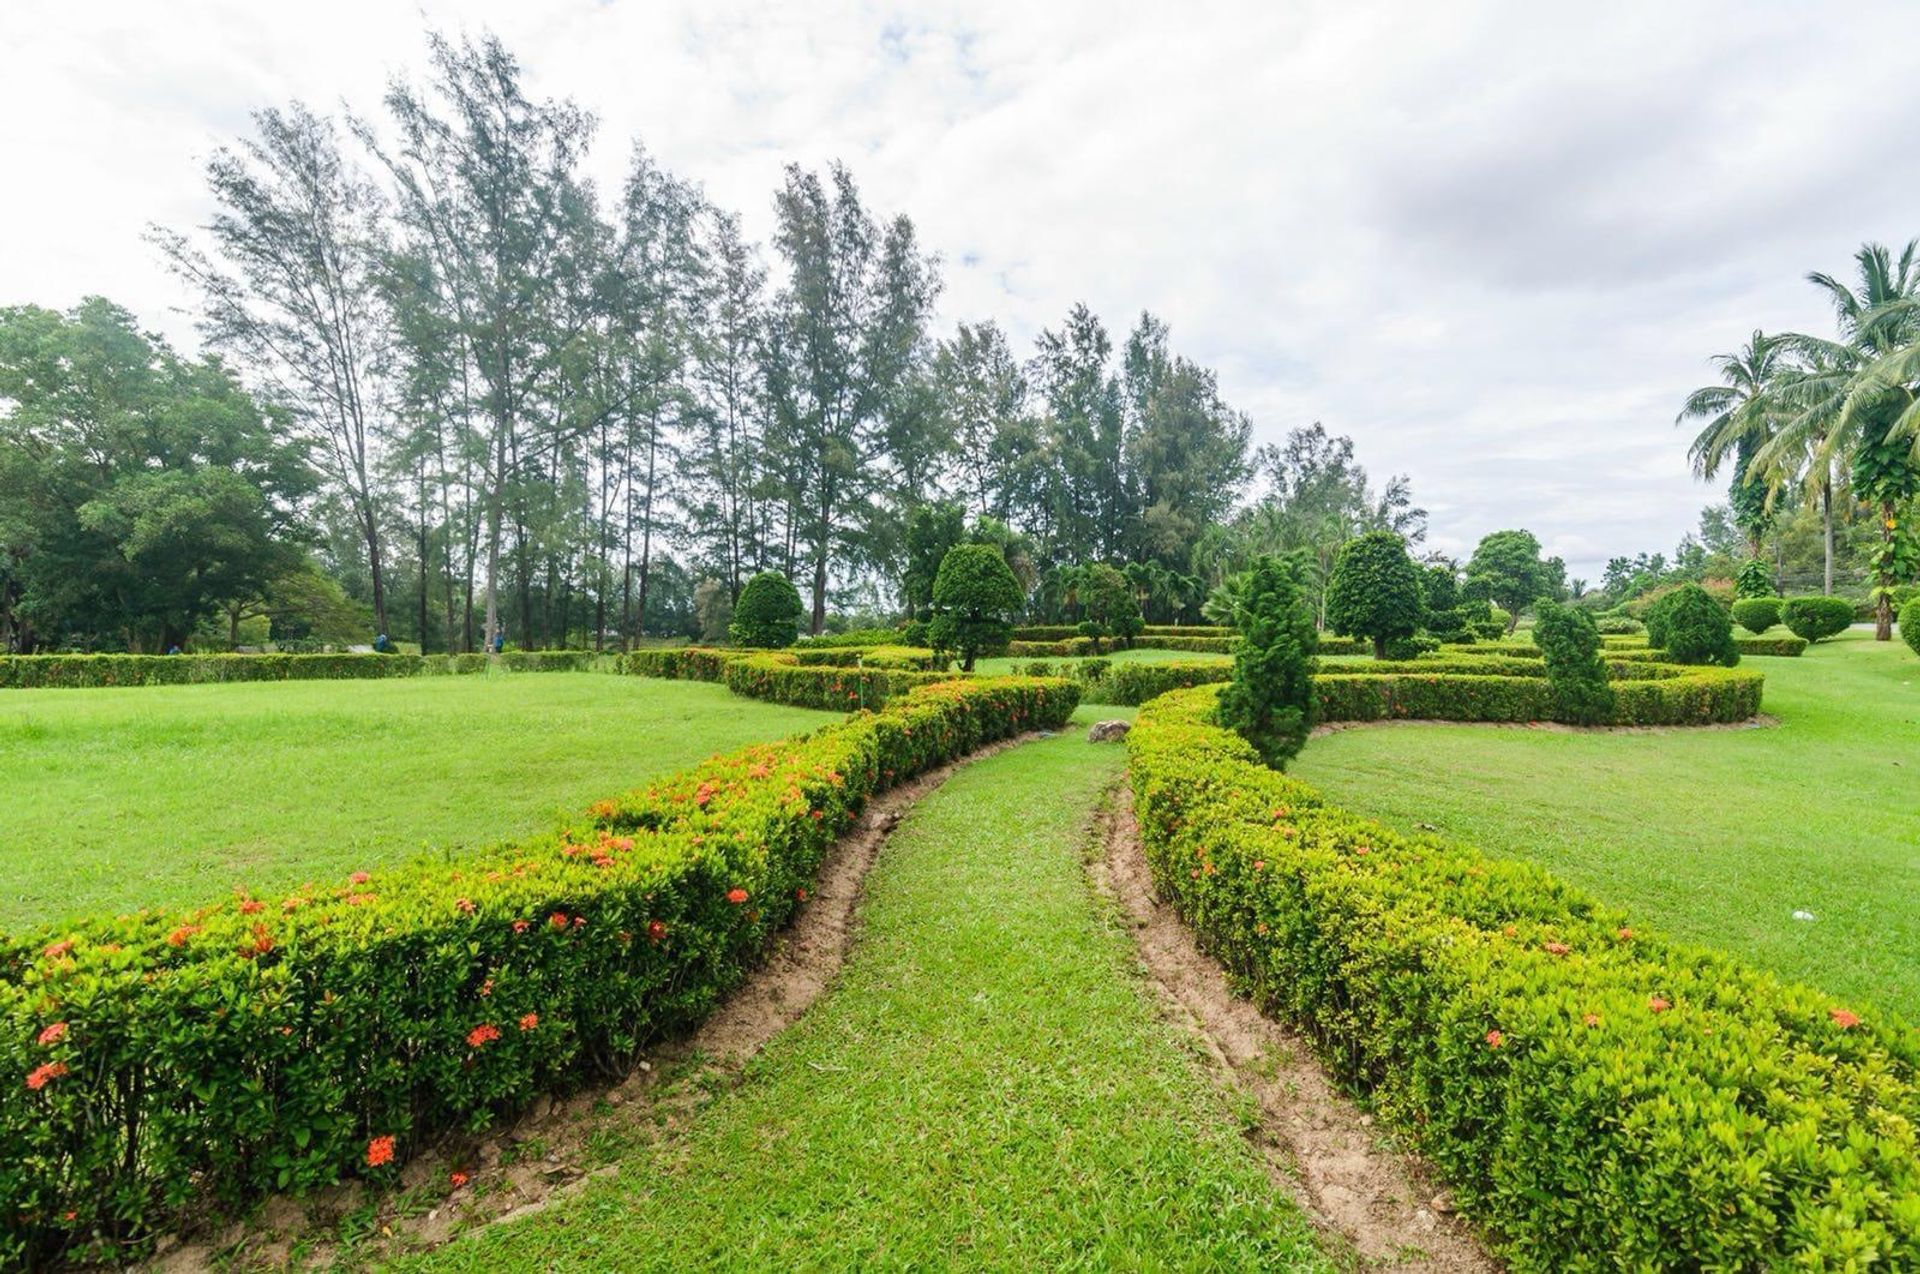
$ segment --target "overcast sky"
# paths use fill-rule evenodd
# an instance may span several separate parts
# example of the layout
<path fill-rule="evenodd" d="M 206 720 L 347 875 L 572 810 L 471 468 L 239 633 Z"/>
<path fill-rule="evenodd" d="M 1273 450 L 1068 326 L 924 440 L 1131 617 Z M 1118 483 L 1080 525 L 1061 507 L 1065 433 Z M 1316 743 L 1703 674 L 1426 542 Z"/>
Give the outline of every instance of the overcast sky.
<path fill-rule="evenodd" d="M 374 113 L 385 81 L 422 66 L 425 27 L 496 31 L 519 56 L 534 94 L 573 97 L 601 119 L 592 168 L 611 185 L 634 137 L 765 236 L 782 164 L 848 162 L 876 210 L 909 212 L 946 264 L 941 324 L 994 316 L 1022 343 L 1084 299 L 1120 337 L 1143 307 L 1168 320 L 1177 349 L 1213 367 L 1265 442 L 1314 419 L 1351 436 L 1372 473 L 1407 472 L 1433 517 L 1432 545 L 1462 553 L 1486 530 L 1525 525 L 1588 578 L 1610 554 L 1670 549 L 1719 491 L 1692 482 L 1673 417 L 1684 392 L 1712 376 L 1705 357 L 1738 345 L 1754 327 L 1826 330 L 1830 317 L 1802 277 L 1810 268 L 1841 272 L 1860 241 L 1920 235 L 1920 167 L 1910 162 L 1920 83 L 1911 66 L 1915 11 L 1897 4 L 1293 3 L 734 4 L 717 0 L 433 4 L 5 1 L 0 18 L 0 302 L 68 306 L 90 292 L 110 296 L 185 346 L 193 343 L 186 297 L 140 237 L 149 221 L 185 228 L 206 218 L 201 167 L 212 148 L 246 130 L 250 110 L 292 99 Z"/>

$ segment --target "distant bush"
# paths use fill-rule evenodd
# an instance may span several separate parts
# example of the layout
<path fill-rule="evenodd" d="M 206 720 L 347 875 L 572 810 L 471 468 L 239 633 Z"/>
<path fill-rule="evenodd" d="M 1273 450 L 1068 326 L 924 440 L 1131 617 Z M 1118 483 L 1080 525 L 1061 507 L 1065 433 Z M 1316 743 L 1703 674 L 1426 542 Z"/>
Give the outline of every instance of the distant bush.
<path fill-rule="evenodd" d="M 1781 619 L 1792 632 L 1810 642 L 1816 642 L 1846 630 L 1854 620 L 1854 606 L 1844 598 L 1821 596 L 1804 596 L 1788 599 L 1781 608 Z"/>
<path fill-rule="evenodd" d="M 1777 597 L 1745 597 L 1734 602 L 1730 613 L 1735 622 L 1755 635 L 1763 634 L 1779 622 L 1782 603 Z"/>
<path fill-rule="evenodd" d="M 1594 725 L 1610 720 L 1614 709 L 1614 695 L 1608 683 L 1607 669 L 1601 657 L 1601 639 L 1594 621 L 1588 612 L 1543 598 L 1535 606 L 1533 639 L 1542 651 L 1546 675 L 1558 720 L 1581 725 Z"/>
<path fill-rule="evenodd" d="M 1776 594 L 1771 573 L 1764 561 L 1754 558 L 1744 563 L 1737 573 L 1734 582 L 1736 599 L 1755 599 L 1774 598 Z"/>
<path fill-rule="evenodd" d="M 1122 662 L 1113 664 L 1100 678 L 1089 681 L 1083 698 L 1085 702 L 1126 706 L 1138 705 L 1169 691 L 1229 680 L 1233 671 L 1232 665 L 1224 662 L 1189 663 L 1181 662 Z"/>
<path fill-rule="evenodd" d="M 797 644 L 802 649 L 814 649 L 844 647 L 883 646 L 899 644 L 912 645 L 925 644 L 903 641 L 903 630 L 894 628 L 864 628 L 834 633 L 829 633 L 799 638 Z"/>
<path fill-rule="evenodd" d="M 1646 630 L 1644 624 L 1628 615 L 1615 613 L 1603 615 L 1596 618 L 1596 630 L 1603 635 L 1635 635 L 1644 634 Z"/>
<path fill-rule="evenodd" d="M 1105 658 L 1085 658 L 1074 665 L 1072 670 L 1074 678 L 1083 684 L 1092 684 L 1102 680 L 1113 665 L 1112 660 Z"/>
<path fill-rule="evenodd" d="M 1021 675 L 1041 677 L 1053 676 L 1055 672 L 1054 664 L 1046 660 L 1033 660 L 1020 665 Z"/>
<path fill-rule="evenodd" d="M 803 607 L 795 586 L 781 573 L 770 571 L 755 575 L 743 589 L 735 605 L 728 630 L 734 642 L 745 647 L 776 649 L 793 645 L 797 639 Z"/>
<path fill-rule="evenodd" d="M 1078 588 L 1078 596 L 1085 615 L 1077 630 L 1080 635 L 1092 640 L 1097 650 L 1101 641 L 1109 638 L 1118 643 L 1129 643 L 1144 627 L 1144 619 L 1132 585 L 1121 571 L 1106 563 L 1096 563 L 1086 568 Z"/>
<path fill-rule="evenodd" d="M 1916 654 L 1920 654 L 1920 597 L 1907 602 L 1898 614 L 1898 627 L 1901 638 Z"/>
<path fill-rule="evenodd" d="M 1669 659 L 1676 663 L 1735 665 L 1741 657 L 1732 637 L 1730 616 L 1725 608 L 1701 586 L 1686 582 L 1663 594 L 1647 612 L 1645 620 L 1651 645 L 1665 650 Z"/>
<path fill-rule="evenodd" d="M 1232 678 L 1219 697 L 1218 722 L 1248 741 L 1268 765 L 1281 770 L 1302 748 L 1315 718 L 1314 685 L 1316 633 L 1313 618 L 1290 562 L 1263 554 L 1248 572 L 1240 624 L 1243 639 L 1233 661 Z"/>

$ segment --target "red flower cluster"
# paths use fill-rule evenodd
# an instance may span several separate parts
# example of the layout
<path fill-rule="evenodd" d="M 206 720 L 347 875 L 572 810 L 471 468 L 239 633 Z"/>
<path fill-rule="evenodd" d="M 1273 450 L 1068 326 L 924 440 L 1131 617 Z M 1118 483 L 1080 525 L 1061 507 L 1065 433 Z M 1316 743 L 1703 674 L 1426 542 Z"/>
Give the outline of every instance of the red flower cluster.
<path fill-rule="evenodd" d="M 454 904 L 457 911 L 463 914 L 473 915 L 477 906 L 469 899 L 463 897 L 457 899 Z"/>
<path fill-rule="evenodd" d="M 1657 1013 L 1663 1012 L 1668 1010 L 1672 1007 L 1670 1002 L 1661 997 L 1655 996 L 1650 998 L 1649 1003 L 1649 1008 L 1652 1012 Z"/>
<path fill-rule="evenodd" d="M 737 905 L 743 904 L 749 899 L 749 894 L 745 889 L 736 887 L 728 892 L 726 899 L 730 904 Z"/>
<path fill-rule="evenodd" d="M 656 919 L 649 922 L 647 926 L 647 935 L 652 942 L 657 943 L 663 940 L 667 936 L 668 928 L 664 922 Z"/>
<path fill-rule="evenodd" d="M 371 1167 L 379 1167 L 391 1163 L 395 1157 L 396 1141 L 393 1135 L 386 1135 L 372 1138 L 368 1144 L 365 1157 L 367 1165 Z"/>
<path fill-rule="evenodd" d="M 497 1040 L 502 1036 L 498 1028 L 491 1024 L 484 1023 L 471 1030 L 467 1037 L 467 1042 L 470 1048 L 477 1050 L 489 1042 Z"/>
<path fill-rule="evenodd" d="M 1571 949 L 1567 944 L 1556 942 L 1546 942 L 1543 949 L 1548 953 L 1556 956 L 1568 954 Z"/>
<path fill-rule="evenodd" d="M 1496 1029 L 1488 1032 L 1486 1036 L 1486 1041 L 1490 1049 L 1496 1049 L 1502 1046 L 1504 1040 L 1504 1036 L 1502 1032 Z"/>
<path fill-rule="evenodd" d="M 512 923 L 512 929 L 515 934 L 525 934 L 531 926 L 529 921 L 522 919 L 516 920 Z"/>
<path fill-rule="evenodd" d="M 50 944 L 43 949 L 43 956 L 51 961 L 63 958 L 71 954 L 74 946 L 72 940 L 62 940 Z"/>
<path fill-rule="evenodd" d="M 470 1179 L 467 1173 L 460 1171 L 453 1171 L 449 1177 L 449 1182 L 452 1188 L 458 1189 L 466 1185 Z"/>
<path fill-rule="evenodd" d="M 538 1013 L 530 1012 L 521 1017 L 518 1021 L 518 1027 L 523 1032 L 529 1032 L 534 1030 L 538 1027 L 539 1021 Z"/>
<path fill-rule="evenodd" d="M 563 912 L 554 912 L 549 919 L 549 924 L 556 929 L 565 929 L 568 925 L 568 916 Z"/>
<path fill-rule="evenodd" d="M 50 1046 L 64 1039 L 68 1033 L 68 1025 L 65 1021 L 54 1023 L 43 1029 L 37 1037 L 37 1043 L 41 1046 Z"/>
<path fill-rule="evenodd" d="M 27 1075 L 25 1082 L 28 1089 L 36 1091 L 45 1087 L 47 1083 L 68 1073 L 68 1068 L 63 1062 L 50 1062 L 37 1067 Z"/>
<path fill-rule="evenodd" d="M 263 910 L 266 904 L 256 899 L 247 899 L 240 902 L 238 909 L 243 914 L 255 914 Z"/>
<path fill-rule="evenodd" d="M 198 926 L 188 925 L 181 925 L 166 936 L 165 940 L 168 945 L 178 948 L 184 946 L 188 939 L 196 930 Z"/>
<path fill-rule="evenodd" d="M 363 871 L 357 871 L 350 874 L 348 878 L 349 883 L 354 885 L 363 884 L 370 880 L 370 873 Z"/>
<path fill-rule="evenodd" d="M 1846 1009 L 1836 1007 L 1829 1010 L 1829 1015 L 1834 1024 L 1841 1029 L 1845 1030 L 1854 1028 L 1860 1024 L 1861 1020 L 1856 1014 Z"/>

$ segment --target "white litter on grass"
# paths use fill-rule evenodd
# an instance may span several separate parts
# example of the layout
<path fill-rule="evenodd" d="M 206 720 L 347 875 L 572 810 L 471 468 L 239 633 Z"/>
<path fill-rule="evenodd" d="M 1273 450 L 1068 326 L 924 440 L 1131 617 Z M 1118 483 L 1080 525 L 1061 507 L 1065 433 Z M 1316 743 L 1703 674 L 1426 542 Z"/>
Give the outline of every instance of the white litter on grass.
<path fill-rule="evenodd" d="M 1813 922 L 1816 918 L 1814 914 L 1808 911 L 1802 910 L 1795 910 L 1792 914 L 1792 918 L 1797 921 L 1808 922 Z"/>

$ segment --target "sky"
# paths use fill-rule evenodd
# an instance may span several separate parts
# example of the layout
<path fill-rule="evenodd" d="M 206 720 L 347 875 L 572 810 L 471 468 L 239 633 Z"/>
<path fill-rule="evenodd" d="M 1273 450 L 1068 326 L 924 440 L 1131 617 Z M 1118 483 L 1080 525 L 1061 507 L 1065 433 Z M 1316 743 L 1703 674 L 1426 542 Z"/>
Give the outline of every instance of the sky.
<path fill-rule="evenodd" d="M 461 3 L 6 0 L 0 27 L 0 304 L 68 305 L 105 294 L 186 348 L 195 345 L 189 296 L 142 237 L 150 223 L 190 230 L 210 213 L 201 171 L 211 151 L 247 132 L 250 111 L 294 100 L 378 118 L 384 85 L 423 67 L 425 30 L 494 31 L 521 60 L 534 95 L 572 98 L 600 119 L 591 171 L 612 189 L 636 140 L 765 238 L 783 165 L 846 162 L 877 212 L 907 212 L 945 265 L 939 324 L 997 318 L 1021 347 L 1084 300 L 1120 339 L 1143 308 L 1169 322 L 1175 349 L 1218 370 L 1225 397 L 1252 416 L 1257 442 L 1317 420 L 1351 437 L 1374 478 L 1405 472 L 1432 519 L 1428 546 L 1464 556 L 1486 531 L 1524 525 L 1589 580 L 1612 555 L 1671 549 L 1723 489 L 1693 480 L 1674 415 L 1687 390 L 1713 379 L 1707 356 L 1739 346 L 1754 328 L 1827 331 L 1832 320 L 1804 274 L 1845 271 L 1860 242 L 1920 236 L 1920 174 L 1907 145 L 1920 98 L 1911 60 L 1912 9 L 1897 4 L 1455 2 L 1130 4 L 1121 1 L 747 4 L 724 0 L 495 0 Z"/>

